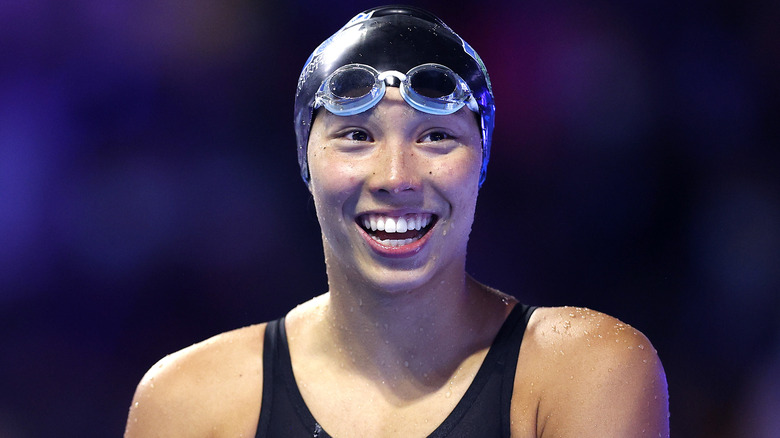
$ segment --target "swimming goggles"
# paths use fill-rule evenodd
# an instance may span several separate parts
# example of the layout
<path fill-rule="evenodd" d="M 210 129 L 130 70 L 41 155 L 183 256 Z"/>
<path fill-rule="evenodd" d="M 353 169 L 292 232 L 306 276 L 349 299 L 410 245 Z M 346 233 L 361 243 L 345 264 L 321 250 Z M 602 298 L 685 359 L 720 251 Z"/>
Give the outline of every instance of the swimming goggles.
<path fill-rule="evenodd" d="M 361 113 L 375 106 L 384 96 L 387 85 L 393 86 L 398 79 L 401 96 L 412 107 L 427 114 L 445 115 L 454 113 L 464 106 L 479 114 L 479 107 L 466 82 L 457 74 L 446 66 L 433 63 L 422 64 L 409 70 L 406 74 L 393 70 L 389 70 L 381 73 L 372 67 L 364 64 L 353 63 L 340 67 L 325 79 L 315 95 L 314 109 L 323 107 L 335 115 L 347 116 Z"/>

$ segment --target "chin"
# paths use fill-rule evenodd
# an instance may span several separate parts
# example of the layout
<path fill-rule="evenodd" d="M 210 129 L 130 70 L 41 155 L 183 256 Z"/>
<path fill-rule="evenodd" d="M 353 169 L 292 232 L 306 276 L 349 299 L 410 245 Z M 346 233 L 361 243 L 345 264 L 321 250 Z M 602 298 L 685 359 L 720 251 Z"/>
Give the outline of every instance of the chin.
<path fill-rule="evenodd" d="M 417 290 L 428 289 L 445 282 L 447 278 L 454 278 L 446 273 L 454 270 L 436 264 L 436 259 L 427 259 L 425 264 L 419 266 L 411 267 L 367 266 L 362 269 L 358 269 L 356 273 L 359 281 L 371 289 L 393 295 L 411 293 Z"/>

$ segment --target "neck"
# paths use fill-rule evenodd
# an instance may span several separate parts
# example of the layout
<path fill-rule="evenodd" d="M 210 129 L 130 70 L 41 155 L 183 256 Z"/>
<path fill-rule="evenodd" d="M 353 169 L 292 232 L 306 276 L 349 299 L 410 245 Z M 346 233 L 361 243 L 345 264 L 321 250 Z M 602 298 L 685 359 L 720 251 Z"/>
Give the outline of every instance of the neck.
<path fill-rule="evenodd" d="M 350 342 L 372 342 L 364 336 L 367 333 L 384 341 L 390 341 L 396 345 L 408 344 L 409 348 L 419 345 L 430 337 L 439 338 L 442 333 L 448 333 L 452 325 L 457 324 L 469 302 L 474 299 L 470 294 L 471 290 L 464 274 L 462 278 L 437 283 L 433 286 L 392 292 L 371 290 L 367 288 L 330 289 L 329 312 L 330 321 L 340 329 L 340 337 L 351 338 L 353 334 L 361 333 L 357 339 L 344 339 Z"/>
<path fill-rule="evenodd" d="M 479 350 L 488 348 L 509 307 L 507 298 L 478 283 L 463 272 L 459 277 L 428 282 L 424 287 L 392 293 L 366 288 L 333 288 L 325 298 L 322 323 L 327 323 L 326 330 L 320 331 L 327 345 L 339 347 L 329 350 L 343 356 L 341 362 L 354 364 L 355 368 L 383 380 L 396 381 L 413 378 L 435 384 L 432 379 L 448 379 L 464 359 Z"/>
<path fill-rule="evenodd" d="M 328 263 L 329 296 L 329 318 L 333 326 L 339 328 L 340 338 L 349 343 L 371 343 L 375 341 L 389 341 L 395 345 L 420 346 L 426 339 L 448 333 L 460 318 L 467 317 L 466 311 L 473 308 L 472 304 L 477 283 L 465 275 L 465 259 L 460 265 L 448 266 L 424 281 L 412 279 L 403 282 L 404 272 L 380 275 L 378 280 L 372 281 L 362 277 L 355 271 L 341 268 L 340 264 Z M 389 279 L 389 284 L 380 283 Z"/>

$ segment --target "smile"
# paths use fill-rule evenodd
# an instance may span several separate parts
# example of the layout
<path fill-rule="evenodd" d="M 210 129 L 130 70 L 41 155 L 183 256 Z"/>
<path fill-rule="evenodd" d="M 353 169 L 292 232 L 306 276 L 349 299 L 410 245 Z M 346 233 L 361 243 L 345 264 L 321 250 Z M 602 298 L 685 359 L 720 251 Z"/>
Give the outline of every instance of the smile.
<path fill-rule="evenodd" d="M 357 222 L 373 240 L 386 247 L 401 247 L 412 243 L 422 238 L 432 227 L 436 220 L 436 216 L 429 213 L 419 213 L 415 214 L 408 214 L 401 216 L 393 216 L 377 214 L 370 214 L 362 215 L 357 218 Z"/>

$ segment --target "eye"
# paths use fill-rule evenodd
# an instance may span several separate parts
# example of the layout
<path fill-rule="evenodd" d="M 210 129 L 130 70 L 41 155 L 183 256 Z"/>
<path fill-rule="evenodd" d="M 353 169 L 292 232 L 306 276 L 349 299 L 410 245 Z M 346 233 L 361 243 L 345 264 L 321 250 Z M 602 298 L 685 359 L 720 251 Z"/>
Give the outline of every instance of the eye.
<path fill-rule="evenodd" d="M 362 130 L 356 129 L 352 129 L 347 131 L 343 134 L 343 138 L 351 141 L 362 142 L 367 141 L 371 141 L 371 138 L 368 133 Z"/>
<path fill-rule="evenodd" d="M 437 142 L 453 138 L 453 136 L 445 132 L 439 131 L 432 131 L 422 136 L 419 142 L 423 143 L 428 142 Z"/>

